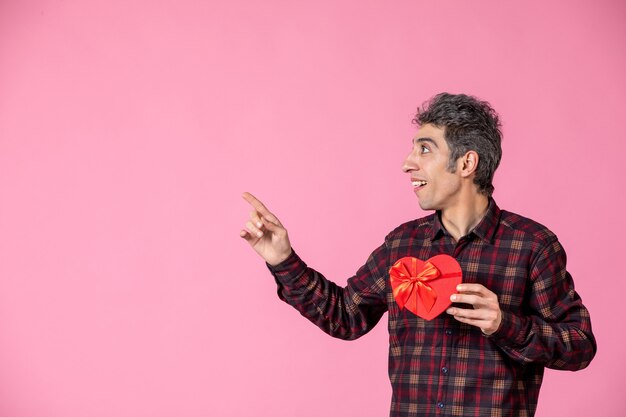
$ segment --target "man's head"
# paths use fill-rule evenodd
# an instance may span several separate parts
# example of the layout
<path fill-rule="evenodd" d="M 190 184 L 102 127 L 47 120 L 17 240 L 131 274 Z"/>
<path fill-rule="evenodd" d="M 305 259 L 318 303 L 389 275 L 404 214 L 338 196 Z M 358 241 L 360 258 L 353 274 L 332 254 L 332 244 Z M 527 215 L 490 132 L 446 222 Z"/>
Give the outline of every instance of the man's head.
<path fill-rule="evenodd" d="M 462 94 L 454 95 L 446 93 L 440 93 L 423 105 L 418 111 L 412 122 L 420 126 L 432 125 L 443 130 L 450 153 L 448 164 L 449 171 L 455 173 L 457 160 L 465 155 L 470 151 L 474 151 L 478 156 L 478 164 L 475 170 L 474 182 L 480 193 L 490 197 L 494 189 L 492 184 L 494 173 L 500 162 L 502 152 L 501 147 L 501 141 L 500 122 L 497 114 L 488 102 L 479 100 L 474 97 Z"/>

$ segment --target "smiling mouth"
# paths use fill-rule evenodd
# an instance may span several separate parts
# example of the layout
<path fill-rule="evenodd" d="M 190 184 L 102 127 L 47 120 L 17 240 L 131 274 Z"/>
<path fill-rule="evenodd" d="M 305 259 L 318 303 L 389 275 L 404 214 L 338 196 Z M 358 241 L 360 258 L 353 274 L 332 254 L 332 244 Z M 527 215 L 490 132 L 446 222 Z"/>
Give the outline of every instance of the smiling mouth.
<path fill-rule="evenodd" d="M 413 180 L 411 182 L 414 188 L 420 188 L 426 185 L 427 183 L 426 181 L 420 180 Z"/>

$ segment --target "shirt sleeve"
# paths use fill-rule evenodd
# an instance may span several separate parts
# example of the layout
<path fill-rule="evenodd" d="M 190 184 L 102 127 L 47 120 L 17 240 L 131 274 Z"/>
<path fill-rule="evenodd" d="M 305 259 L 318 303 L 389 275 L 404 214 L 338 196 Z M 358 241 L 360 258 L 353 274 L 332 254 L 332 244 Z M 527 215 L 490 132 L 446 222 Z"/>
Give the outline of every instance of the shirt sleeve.
<path fill-rule="evenodd" d="M 502 321 L 499 329 L 489 337 L 511 358 L 522 363 L 540 363 L 549 368 L 574 371 L 585 368 L 595 355 L 597 347 L 592 331 L 589 313 L 575 289 L 571 275 L 566 270 L 566 255 L 560 243 L 555 239 L 536 257 L 531 269 L 530 294 L 527 311 L 523 311 L 521 315 L 502 310 Z"/>
<path fill-rule="evenodd" d="M 353 340 L 367 333 L 376 325 L 387 310 L 386 293 L 386 266 L 388 262 L 387 246 L 383 244 L 372 253 L 367 261 L 347 283 L 343 288 L 325 278 L 322 274 L 307 266 L 294 251 L 283 263 L 273 266 L 267 265 L 277 282 L 279 298 L 291 305 L 305 317 L 329 335 L 340 339 Z"/>

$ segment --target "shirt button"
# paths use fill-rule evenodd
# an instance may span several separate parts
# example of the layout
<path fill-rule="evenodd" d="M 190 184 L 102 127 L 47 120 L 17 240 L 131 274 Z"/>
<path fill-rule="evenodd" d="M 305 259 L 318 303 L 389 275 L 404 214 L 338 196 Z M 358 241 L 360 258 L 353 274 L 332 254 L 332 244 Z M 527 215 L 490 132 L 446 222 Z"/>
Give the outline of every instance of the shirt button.
<path fill-rule="evenodd" d="M 448 368 L 446 367 L 442 367 L 441 371 L 442 371 L 443 374 L 447 374 L 448 372 Z"/>
<path fill-rule="evenodd" d="M 439 402 L 438 401 L 437 406 L 439 409 L 443 409 L 444 408 L 444 404 L 443 402 Z"/>
<path fill-rule="evenodd" d="M 445 329 L 445 334 L 448 335 L 452 335 L 452 330 L 450 329 Z"/>

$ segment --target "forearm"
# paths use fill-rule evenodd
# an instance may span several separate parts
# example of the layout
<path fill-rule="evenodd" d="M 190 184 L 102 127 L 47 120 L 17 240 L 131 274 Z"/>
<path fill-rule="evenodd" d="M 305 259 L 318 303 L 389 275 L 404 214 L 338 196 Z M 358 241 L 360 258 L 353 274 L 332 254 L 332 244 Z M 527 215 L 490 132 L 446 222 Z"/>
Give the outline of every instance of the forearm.
<path fill-rule="evenodd" d="M 589 315 L 586 308 L 582 307 L 577 313 L 577 319 L 570 322 L 551 323 L 538 316 L 522 316 L 503 311 L 501 325 L 497 332 L 489 336 L 507 356 L 520 363 L 536 363 L 541 364 L 549 368 L 573 371 L 586 368 L 596 353 L 596 343 L 590 326 Z"/>
<path fill-rule="evenodd" d="M 305 317 L 331 336 L 348 340 L 356 339 L 371 330 L 378 322 L 386 310 L 384 280 L 378 280 L 373 278 L 366 273 L 367 266 L 362 267 L 354 278 L 350 279 L 347 286 L 343 288 L 328 280 L 320 273 L 308 267 L 294 252 L 289 258 L 279 265 L 272 267 L 268 265 L 278 284 L 278 294 L 281 299 L 294 307 Z"/>

